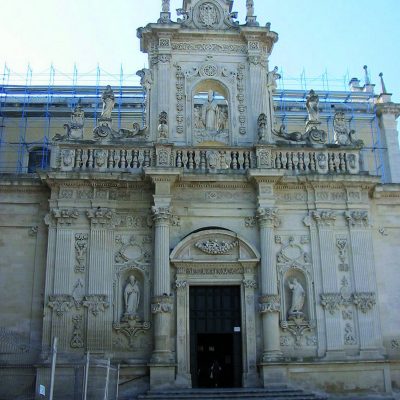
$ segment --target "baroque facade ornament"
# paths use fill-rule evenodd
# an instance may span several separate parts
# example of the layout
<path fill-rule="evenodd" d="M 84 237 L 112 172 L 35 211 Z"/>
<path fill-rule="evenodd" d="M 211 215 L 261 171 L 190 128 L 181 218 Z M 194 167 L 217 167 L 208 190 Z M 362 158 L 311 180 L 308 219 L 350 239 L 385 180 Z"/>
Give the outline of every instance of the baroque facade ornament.
<path fill-rule="evenodd" d="M 76 234 L 75 235 L 75 258 L 76 262 L 75 264 L 74 271 L 78 273 L 82 273 L 85 272 L 86 266 L 87 251 L 88 243 L 88 234 L 78 233 Z"/>
<path fill-rule="evenodd" d="M 93 295 L 88 295 L 84 296 L 83 302 L 83 306 L 88 308 L 88 312 L 89 312 L 94 316 L 96 317 L 99 313 L 100 312 L 105 312 L 106 308 L 110 306 L 107 295 L 101 295 L 95 294 Z"/>
<path fill-rule="evenodd" d="M 336 214 L 334 211 L 330 210 L 324 210 L 320 211 L 313 211 L 312 210 L 311 215 L 313 219 L 317 224 L 319 226 L 326 227 L 335 225 L 336 217 L 337 219 Z"/>
<path fill-rule="evenodd" d="M 259 297 L 259 314 L 278 312 L 280 311 L 280 296 L 278 295 L 263 295 Z"/>
<path fill-rule="evenodd" d="M 281 222 L 277 214 L 278 214 L 278 209 L 276 208 L 265 208 L 259 207 L 256 215 L 260 225 L 265 225 L 269 227 L 275 228 L 279 227 Z"/>
<path fill-rule="evenodd" d="M 101 208 L 99 207 L 94 209 L 90 209 L 86 211 L 87 216 L 90 220 L 93 226 L 100 228 L 114 228 L 121 223 L 121 219 L 112 209 L 106 208 Z"/>
<path fill-rule="evenodd" d="M 83 331 L 82 327 L 83 323 L 83 319 L 82 315 L 76 315 L 72 317 L 73 329 L 72 337 L 70 341 L 70 347 L 73 348 L 84 348 Z"/>
<path fill-rule="evenodd" d="M 232 249 L 238 246 L 239 245 L 239 241 L 235 240 L 237 241 L 228 242 L 225 240 L 218 241 L 217 239 L 213 239 L 209 240 L 201 241 L 195 243 L 195 247 L 202 251 L 203 252 L 212 255 L 217 255 L 226 254 Z"/>
<path fill-rule="evenodd" d="M 362 140 L 357 140 L 357 141 L 353 139 L 355 132 L 354 130 L 348 130 L 345 117 L 345 112 L 339 111 L 335 113 L 333 122 L 334 136 L 335 143 L 342 146 L 349 146 L 362 147 L 364 144 Z"/>
<path fill-rule="evenodd" d="M 356 307 L 363 313 L 366 313 L 373 308 L 373 307 L 376 303 L 376 297 L 375 293 L 371 292 L 361 292 L 359 293 L 354 293 L 353 296 L 353 302 Z"/>
<path fill-rule="evenodd" d="M 333 315 L 336 311 L 338 311 L 342 303 L 342 298 L 340 293 L 325 293 L 320 295 L 322 307 L 331 314 Z"/>
<path fill-rule="evenodd" d="M 120 332 L 127 337 L 129 343 L 128 345 L 130 349 L 135 349 L 135 339 L 138 334 L 144 332 L 148 331 L 151 327 L 151 322 L 147 321 L 140 321 L 136 319 L 129 319 L 128 321 L 113 324 L 113 329 L 118 332 Z"/>
<path fill-rule="evenodd" d="M 244 279 L 243 282 L 244 287 L 247 289 L 256 289 L 257 287 L 257 281 L 253 279 Z"/>
<path fill-rule="evenodd" d="M 57 220 L 58 224 L 63 225 L 71 225 L 78 219 L 79 215 L 79 213 L 77 209 L 52 209 L 51 212 L 52 216 Z"/>
<path fill-rule="evenodd" d="M 74 305 L 74 300 L 72 296 L 71 295 L 63 294 L 59 294 L 57 295 L 51 295 L 49 296 L 48 307 L 52 308 L 54 312 L 55 312 L 57 316 L 61 317 L 66 313 L 70 311 L 70 310 Z"/>
<path fill-rule="evenodd" d="M 151 310 L 152 314 L 163 313 L 171 313 L 173 310 L 173 297 L 166 294 L 161 296 L 157 296 L 152 299 Z"/>
<path fill-rule="evenodd" d="M 368 211 L 361 210 L 359 211 L 345 211 L 344 215 L 350 227 L 365 227 L 365 228 L 369 226 L 369 220 Z"/>

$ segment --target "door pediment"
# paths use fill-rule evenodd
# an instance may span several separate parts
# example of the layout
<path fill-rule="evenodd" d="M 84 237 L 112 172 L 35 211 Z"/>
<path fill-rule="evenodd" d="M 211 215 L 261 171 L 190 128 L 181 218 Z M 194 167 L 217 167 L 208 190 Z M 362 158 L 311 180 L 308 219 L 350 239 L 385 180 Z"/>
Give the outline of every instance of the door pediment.
<path fill-rule="evenodd" d="M 261 259 L 258 251 L 250 244 L 234 232 L 220 229 L 205 230 L 191 234 L 182 240 L 175 248 L 172 252 L 170 258 L 172 263 L 192 262 L 197 263 L 205 262 L 222 263 L 240 263 L 257 262 Z"/>

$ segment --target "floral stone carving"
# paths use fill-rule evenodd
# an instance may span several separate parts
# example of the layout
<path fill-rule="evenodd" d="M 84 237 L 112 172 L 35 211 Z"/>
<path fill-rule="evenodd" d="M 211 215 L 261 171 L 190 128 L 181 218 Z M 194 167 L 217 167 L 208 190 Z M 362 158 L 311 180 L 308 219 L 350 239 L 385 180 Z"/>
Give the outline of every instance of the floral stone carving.
<path fill-rule="evenodd" d="M 118 332 L 120 332 L 125 335 L 128 339 L 129 343 L 129 348 L 134 349 L 134 340 L 138 333 L 148 331 L 151 327 L 151 323 L 146 321 L 139 321 L 135 319 L 131 319 L 125 322 L 113 324 L 113 328 Z"/>
<path fill-rule="evenodd" d="M 195 247 L 207 254 L 213 255 L 217 255 L 226 254 L 232 249 L 238 246 L 239 242 L 236 240 L 237 241 L 228 242 L 224 240 L 219 241 L 216 239 L 212 239 L 210 240 L 202 241 L 195 243 Z"/>
<path fill-rule="evenodd" d="M 354 293 L 353 296 L 353 301 L 354 305 L 364 313 L 365 313 L 373 308 L 373 307 L 376 303 L 376 298 L 375 293 L 369 292 L 362 292 L 360 293 Z"/>
<path fill-rule="evenodd" d="M 83 317 L 80 315 L 76 315 L 72 318 L 73 326 L 73 330 L 72 337 L 70 343 L 71 348 L 83 348 L 84 346 L 82 327 Z"/>
<path fill-rule="evenodd" d="M 279 312 L 280 310 L 280 299 L 279 295 L 264 295 L 259 297 L 259 311 L 261 314 L 266 313 Z"/>
<path fill-rule="evenodd" d="M 171 313 L 173 309 L 173 297 L 166 294 L 165 295 L 159 296 L 154 297 L 151 306 L 151 311 L 153 314 L 162 313 Z"/>
<path fill-rule="evenodd" d="M 58 295 L 50 295 L 49 298 L 48 307 L 52 308 L 55 313 L 60 317 L 64 315 L 64 313 L 68 312 L 74 305 L 74 300 L 72 296 L 70 295 L 64 294 L 60 294 Z"/>
<path fill-rule="evenodd" d="M 103 312 L 108 308 L 110 304 L 108 300 L 108 296 L 106 295 L 98 295 L 94 294 L 96 295 L 88 295 L 84 297 L 83 302 L 83 306 L 88 308 L 88 311 L 94 316 L 98 316 L 99 312 Z"/>

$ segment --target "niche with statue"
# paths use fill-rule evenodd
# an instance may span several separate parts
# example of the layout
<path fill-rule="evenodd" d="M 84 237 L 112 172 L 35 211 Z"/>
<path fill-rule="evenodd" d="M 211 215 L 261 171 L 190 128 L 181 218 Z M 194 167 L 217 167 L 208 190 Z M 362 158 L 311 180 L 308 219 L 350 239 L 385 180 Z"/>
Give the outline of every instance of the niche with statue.
<path fill-rule="evenodd" d="M 136 339 L 151 328 L 150 318 L 150 311 L 148 305 L 150 304 L 149 285 L 149 266 L 145 263 L 137 261 L 128 260 L 116 266 L 116 272 L 114 280 L 114 291 L 113 314 L 114 318 L 113 327 L 119 336 L 121 333 L 125 338 L 125 342 L 120 336 L 118 342 L 120 347 L 127 347 L 132 350 L 137 350 L 141 347 L 140 342 Z"/>
<path fill-rule="evenodd" d="M 220 144 L 229 144 L 229 136 L 230 116 L 228 104 L 228 96 L 227 91 L 219 82 L 208 80 L 202 82 L 197 85 L 194 91 L 192 113 L 192 122 L 193 144 L 211 145 Z"/>
<path fill-rule="evenodd" d="M 279 287 L 281 295 L 280 325 L 284 333 L 289 333 L 292 338 L 295 347 L 302 347 L 305 341 L 305 333 L 311 334 L 315 327 L 315 312 L 312 306 L 313 302 L 313 283 L 311 271 L 312 266 L 310 255 L 304 248 L 308 241 L 304 236 L 298 240 L 293 236 L 289 236 L 286 241 L 279 237 L 279 242 L 282 246 L 280 251 L 277 256 L 277 267 Z M 288 339 L 288 336 L 283 337 Z"/>

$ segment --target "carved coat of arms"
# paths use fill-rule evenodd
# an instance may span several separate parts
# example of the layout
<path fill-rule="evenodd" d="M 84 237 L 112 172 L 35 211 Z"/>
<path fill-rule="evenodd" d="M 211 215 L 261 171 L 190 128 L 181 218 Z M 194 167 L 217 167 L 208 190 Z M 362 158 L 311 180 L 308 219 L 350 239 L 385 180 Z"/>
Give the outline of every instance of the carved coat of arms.
<path fill-rule="evenodd" d="M 205 27 L 210 28 L 211 28 L 216 24 L 218 23 L 218 13 L 216 8 L 213 4 L 209 3 L 205 3 L 199 7 L 199 19 L 201 23 L 205 25 Z"/>

